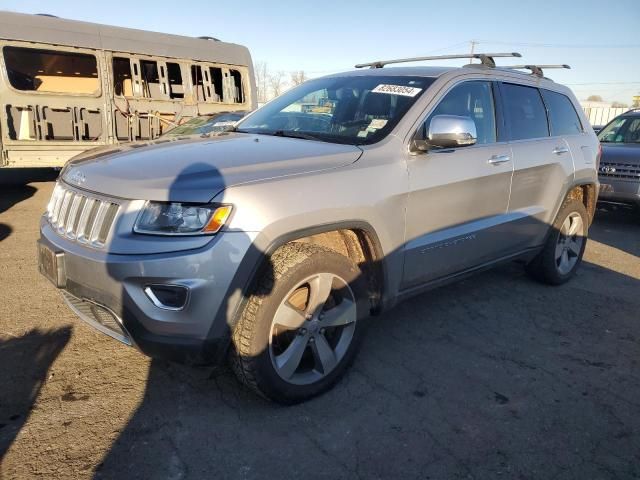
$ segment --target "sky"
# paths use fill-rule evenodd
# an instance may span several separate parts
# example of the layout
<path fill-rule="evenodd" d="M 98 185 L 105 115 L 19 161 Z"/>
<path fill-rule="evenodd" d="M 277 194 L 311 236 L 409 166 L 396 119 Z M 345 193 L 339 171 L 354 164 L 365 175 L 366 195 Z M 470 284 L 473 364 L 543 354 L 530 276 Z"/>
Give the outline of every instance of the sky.
<path fill-rule="evenodd" d="M 0 0 L 0 9 L 28 13 L 47 13 L 66 18 L 190 36 L 205 35 L 248 46 L 254 61 L 266 62 L 270 71 L 304 71 L 311 77 L 352 69 L 354 64 L 373 60 L 469 52 L 472 39 L 477 52 L 519 51 L 524 56 L 516 63 L 565 63 L 571 65 L 571 70 L 550 70 L 545 73 L 558 82 L 570 86 L 580 99 L 599 94 L 607 101 L 617 101 L 630 104 L 632 95 L 640 95 L 640 0 L 525 1 L 465 0 L 448 1 L 380 0 L 267 1 L 247 0 L 222 1 L 112 0 L 99 2 L 92 0 Z M 439 62 L 444 65 L 463 65 L 465 61 Z M 504 59 L 497 63 L 506 65 L 512 60 Z"/>

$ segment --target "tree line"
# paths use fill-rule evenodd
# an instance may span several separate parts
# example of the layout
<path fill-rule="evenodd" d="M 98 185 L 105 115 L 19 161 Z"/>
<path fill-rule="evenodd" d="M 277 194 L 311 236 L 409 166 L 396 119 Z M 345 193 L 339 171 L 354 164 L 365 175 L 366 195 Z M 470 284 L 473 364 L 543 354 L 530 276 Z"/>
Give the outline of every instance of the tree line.
<path fill-rule="evenodd" d="M 302 83 L 308 79 L 307 75 L 303 70 L 293 71 L 288 73 L 282 70 L 274 71 L 270 70 L 267 63 L 263 61 L 258 61 L 254 63 L 254 68 L 258 101 L 260 103 L 264 103 L 278 96 L 287 90 Z"/>

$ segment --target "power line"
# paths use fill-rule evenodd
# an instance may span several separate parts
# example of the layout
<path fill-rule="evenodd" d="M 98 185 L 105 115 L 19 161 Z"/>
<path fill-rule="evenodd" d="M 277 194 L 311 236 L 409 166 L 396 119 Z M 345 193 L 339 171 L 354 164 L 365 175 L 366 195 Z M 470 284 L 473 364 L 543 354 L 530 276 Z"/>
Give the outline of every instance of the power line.
<path fill-rule="evenodd" d="M 483 43 L 497 45 L 505 45 L 529 47 L 550 48 L 579 48 L 577 49 L 586 48 L 611 49 L 630 48 L 640 48 L 640 44 L 612 44 L 608 45 L 602 44 L 558 44 L 536 43 L 509 42 L 485 40 L 479 40 L 478 43 Z"/>
<path fill-rule="evenodd" d="M 597 85 L 633 85 L 640 84 L 640 82 L 594 82 L 590 83 L 565 83 L 565 85 L 571 86 L 588 85 L 586 86 Z"/>

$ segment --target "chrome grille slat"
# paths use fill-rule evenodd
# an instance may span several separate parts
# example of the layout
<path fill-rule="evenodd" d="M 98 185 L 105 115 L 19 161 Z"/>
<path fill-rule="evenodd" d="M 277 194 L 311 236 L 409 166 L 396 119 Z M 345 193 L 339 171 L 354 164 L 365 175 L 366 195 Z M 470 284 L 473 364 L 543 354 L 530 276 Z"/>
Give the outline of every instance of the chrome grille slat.
<path fill-rule="evenodd" d="M 64 190 L 61 190 L 58 195 L 54 204 L 53 210 L 52 211 L 51 218 L 52 224 L 56 224 L 64 196 Z"/>
<path fill-rule="evenodd" d="M 89 238 L 90 243 L 95 243 L 97 239 L 102 226 L 109 204 L 104 202 L 100 202 L 96 216 L 92 226 L 91 232 Z"/>
<path fill-rule="evenodd" d="M 81 217 L 87 201 L 87 198 L 84 196 L 80 196 L 80 201 L 75 217 L 74 221 L 71 228 L 72 228 L 71 232 L 69 235 L 72 239 L 77 237 L 78 228 Z"/>
<path fill-rule="evenodd" d="M 71 238 L 75 237 L 75 233 L 73 230 L 73 226 L 75 223 L 78 210 L 82 195 L 74 195 L 65 224 L 64 230 L 66 235 Z"/>
<path fill-rule="evenodd" d="M 636 180 L 640 179 L 640 165 L 629 164 L 625 163 L 601 162 L 599 174 L 604 177 Z M 614 171 L 605 171 L 608 169 L 612 169 Z"/>
<path fill-rule="evenodd" d="M 91 212 L 96 201 L 95 199 L 87 198 L 82 212 L 80 218 L 78 226 L 76 232 L 76 237 L 79 242 L 86 242 L 86 229 L 90 213 Z"/>
<path fill-rule="evenodd" d="M 119 204 L 110 201 L 97 198 L 69 189 L 58 183 L 55 188 L 48 205 L 46 215 L 53 229 L 63 236 L 98 248 L 104 246 L 113 227 L 119 208 Z"/>
<path fill-rule="evenodd" d="M 56 226 L 61 234 L 64 230 L 64 226 L 68 209 L 70 204 L 73 193 L 67 190 L 64 195 L 60 209 L 56 221 Z"/>
<path fill-rule="evenodd" d="M 100 207 L 101 202 L 99 200 L 95 200 L 90 211 L 89 212 L 87 222 L 83 233 L 83 237 L 85 242 L 89 242 L 91 233 L 96 219 L 97 213 Z"/>

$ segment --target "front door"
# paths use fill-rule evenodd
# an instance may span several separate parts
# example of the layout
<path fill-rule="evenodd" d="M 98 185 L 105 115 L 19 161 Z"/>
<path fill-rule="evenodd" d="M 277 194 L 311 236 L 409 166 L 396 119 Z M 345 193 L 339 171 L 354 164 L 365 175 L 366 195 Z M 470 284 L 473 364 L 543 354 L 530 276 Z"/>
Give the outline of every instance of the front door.
<path fill-rule="evenodd" d="M 478 136 L 476 145 L 451 149 L 431 149 L 425 154 L 411 156 L 408 161 L 410 191 L 408 201 L 403 288 L 408 288 L 483 264 L 502 256 L 505 249 L 505 238 L 508 234 L 508 207 L 513 166 L 511 149 L 506 142 L 497 142 L 496 113 L 492 83 L 485 81 L 466 81 L 452 88 L 429 115 L 421 128 L 428 129 L 431 118 L 443 114 L 471 117 L 475 122 Z"/>

